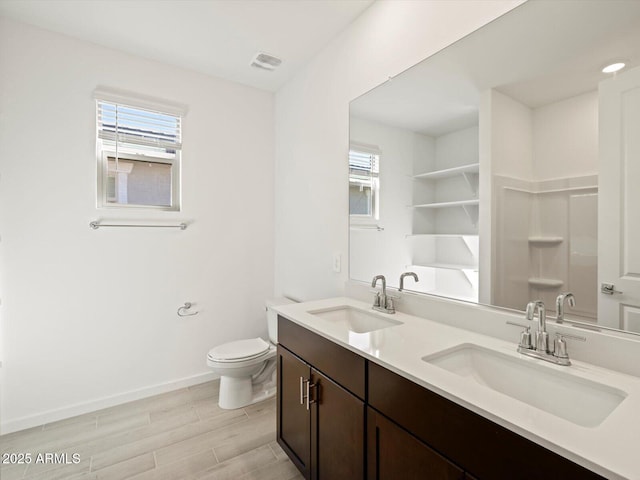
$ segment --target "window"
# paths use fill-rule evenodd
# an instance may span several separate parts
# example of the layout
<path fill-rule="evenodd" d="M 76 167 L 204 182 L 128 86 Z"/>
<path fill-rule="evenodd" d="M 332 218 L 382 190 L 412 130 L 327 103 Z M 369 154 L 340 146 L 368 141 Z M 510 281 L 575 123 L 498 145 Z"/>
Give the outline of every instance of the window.
<path fill-rule="evenodd" d="M 105 99 L 96 94 L 97 104 L 97 134 L 98 178 L 97 201 L 98 207 L 133 207 L 180 210 L 180 164 L 181 142 L 181 115 L 166 113 L 159 109 L 142 108 L 117 101 Z"/>
<path fill-rule="evenodd" d="M 369 223 L 374 222 L 379 219 L 379 162 L 380 156 L 379 152 L 369 148 L 356 147 L 352 147 L 349 152 L 349 210 L 352 223 Z"/>

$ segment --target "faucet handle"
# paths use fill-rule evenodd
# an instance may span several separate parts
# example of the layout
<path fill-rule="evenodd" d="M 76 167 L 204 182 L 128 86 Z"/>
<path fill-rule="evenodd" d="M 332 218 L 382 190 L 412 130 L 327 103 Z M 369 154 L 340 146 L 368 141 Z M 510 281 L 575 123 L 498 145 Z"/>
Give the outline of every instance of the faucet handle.
<path fill-rule="evenodd" d="M 558 358 L 568 359 L 567 346 L 565 338 L 570 338 L 576 340 L 582 341 L 586 341 L 585 337 L 575 335 L 567 334 L 560 332 L 556 332 L 557 337 L 554 342 L 554 350 L 553 355 Z"/>
<path fill-rule="evenodd" d="M 374 299 L 373 307 L 380 307 L 381 305 L 381 296 L 379 291 L 374 291 L 375 294 Z"/>
<path fill-rule="evenodd" d="M 516 322 L 513 322 L 509 320 L 505 322 L 507 324 L 515 326 L 518 326 L 526 329 L 530 329 L 530 326 L 528 325 Z"/>
<path fill-rule="evenodd" d="M 386 313 L 391 313 L 389 314 L 395 313 L 394 298 L 398 298 L 397 297 L 393 297 L 389 295 L 387 295 L 386 309 Z"/>
<path fill-rule="evenodd" d="M 554 350 L 553 354 L 555 357 L 567 359 L 569 358 L 567 350 L 566 342 L 561 334 L 554 340 Z"/>
<path fill-rule="evenodd" d="M 525 329 L 521 334 L 520 338 L 519 347 L 526 349 L 533 349 L 532 340 L 530 330 L 530 325 L 526 325 L 510 321 L 506 321 L 507 324 L 521 327 Z"/>
<path fill-rule="evenodd" d="M 574 335 L 561 332 L 555 332 L 556 336 L 561 339 L 567 338 L 584 342 L 586 342 L 586 338 L 582 336 Z"/>
<path fill-rule="evenodd" d="M 532 338 L 531 339 L 530 327 L 526 327 L 525 331 L 522 332 L 520 338 L 519 346 L 526 349 L 533 349 Z"/>

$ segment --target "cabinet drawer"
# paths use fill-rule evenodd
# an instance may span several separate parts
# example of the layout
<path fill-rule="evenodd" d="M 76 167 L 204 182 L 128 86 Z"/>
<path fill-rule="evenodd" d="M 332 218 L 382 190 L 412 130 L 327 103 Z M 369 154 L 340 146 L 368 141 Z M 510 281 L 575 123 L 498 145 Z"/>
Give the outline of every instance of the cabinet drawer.
<path fill-rule="evenodd" d="M 480 480 L 498 480 L 503 479 L 536 480 L 547 478 L 579 480 L 604 478 L 529 440 L 474 413 L 376 364 L 369 362 L 368 400 L 370 405 L 409 431 L 421 440 Z"/>
<path fill-rule="evenodd" d="M 365 369 L 366 362 L 364 358 L 288 320 L 282 316 L 278 316 L 278 342 L 289 350 L 302 358 L 312 366 L 361 399 L 365 399 Z"/>

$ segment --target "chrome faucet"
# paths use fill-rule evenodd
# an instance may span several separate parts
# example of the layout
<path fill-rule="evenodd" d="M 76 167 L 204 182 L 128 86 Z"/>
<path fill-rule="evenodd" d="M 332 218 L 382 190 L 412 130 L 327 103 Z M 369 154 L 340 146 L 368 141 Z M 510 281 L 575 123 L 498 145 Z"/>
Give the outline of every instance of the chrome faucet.
<path fill-rule="evenodd" d="M 571 292 L 561 293 L 561 294 L 557 296 L 556 301 L 556 309 L 557 315 L 556 319 L 557 323 L 562 324 L 564 320 L 564 308 L 565 300 L 568 302 L 569 306 L 573 308 L 576 304 L 574 295 Z"/>
<path fill-rule="evenodd" d="M 371 286 L 375 288 L 378 280 L 381 280 L 382 286 L 381 292 L 376 292 L 376 294 L 372 308 L 379 311 L 390 314 L 396 313 L 394 308 L 393 299 L 387 295 L 386 290 L 386 278 L 382 275 L 377 275 L 373 278 Z"/>
<path fill-rule="evenodd" d="M 549 353 L 548 333 L 546 331 L 546 312 L 544 304 L 541 300 L 538 300 L 533 302 L 529 302 L 526 307 L 526 317 L 528 321 L 533 321 L 537 310 L 538 316 L 538 328 L 536 334 L 535 350 L 539 352 Z"/>
<path fill-rule="evenodd" d="M 536 333 L 536 339 L 535 346 L 531 341 L 530 326 L 510 321 L 507 321 L 508 324 L 522 327 L 526 329 L 521 333 L 520 342 L 517 349 L 518 353 L 553 363 L 559 365 L 567 366 L 571 364 L 567 351 L 566 338 L 575 340 L 586 341 L 585 337 L 571 335 L 560 332 L 556 332 L 557 339 L 554 342 L 553 351 L 549 347 L 548 333 L 546 331 L 546 314 L 544 305 L 541 300 L 528 303 L 526 309 L 526 320 L 533 321 L 537 311 L 538 317 L 538 329 Z"/>
<path fill-rule="evenodd" d="M 413 272 L 405 272 L 400 275 L 399 292 L 403 290 L 404 288 L 404 277 L 409 276 L 413 277 L 414 281 L 417 282 L 419 281 L 417 274 Z"/>

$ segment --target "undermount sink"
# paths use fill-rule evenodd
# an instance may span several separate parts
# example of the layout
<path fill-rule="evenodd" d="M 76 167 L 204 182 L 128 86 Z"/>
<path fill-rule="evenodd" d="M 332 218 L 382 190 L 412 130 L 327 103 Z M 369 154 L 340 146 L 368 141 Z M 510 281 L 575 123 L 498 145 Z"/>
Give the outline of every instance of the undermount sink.
<path fill-rule="evenodd" d="M 556 370 L 529 360 L 510 356 L 473 344 L 463 344 L 422 358 L 426 362 L 517 400 L 583 427 L 596 427 L 609 416 L 626 397 L 626 393 L 618 389 Z"/>
<path fill-rule="evenodd" d="M 340 325 L 350 331 L 357 333 L 366 333 L 402 324 L 402 322 L 397 321 L 360 309 L 348 306 L 340 306 L 334 308 L 311 311 L 309 313 L 329 322 Z"/>

